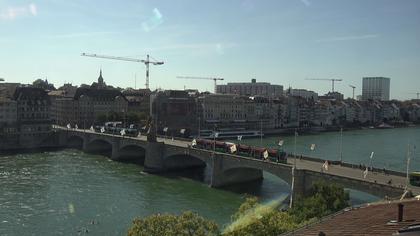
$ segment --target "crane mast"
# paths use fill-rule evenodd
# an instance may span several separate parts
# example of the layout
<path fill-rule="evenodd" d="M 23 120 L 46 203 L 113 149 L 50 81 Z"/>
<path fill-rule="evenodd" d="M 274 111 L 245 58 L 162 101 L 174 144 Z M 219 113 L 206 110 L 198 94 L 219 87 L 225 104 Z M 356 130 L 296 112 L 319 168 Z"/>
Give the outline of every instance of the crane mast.
<path fill-rule="evenodd" d="M 412 94 L 416 94 L 418 100 L 420 97 L 420 92 L 415 92 L 417 93 L 409 93 Z"/>
<path fill-rule="evenodd" d="M 334 86 L 336 81 L 339 82 L 337 81 L 342 81 L 342 79 L 335 79 L 319 78 L 308 78 L 305 80 L 316 80 L 331 81 L 332 83 L 332 92 L 334 92 Z"/>
<path fill-rule="evenodd" d="M 352 88 L 352 98 L 354 101 L 354 97 L 355 91 L 356 86 L 350 85 L 348 86 Z"/>
<path fill-rule="evenodd" d="M 91 57 L 107 59 L 118 60 L 134 62 L 143 63 L 146 65 L 146 84 L 145 82 L 146 89 L 149 89 L 149 64 L 156 65 L 162 65 L 165 63 L 162 61 L 150 61 L 150 57 L 148 53 L 147 56 L 145 60 L 143 59 L 130 58 L 124 57 L 110 56 L 106 55 L 90 54 L 86 53 L 82 53 L 81 56 Z"/>
<path fill-rule="evenodd" d="M 177 78 L 184 79 L 196 79 L 209 80 L 213 80 L 214 82 L 214 93 L 218 92 L 217 91 L 217 81 L 220 80 L 224 80 L 224 78 L 217 78 L 207 77 L 203 77 L 187 76 L 177 76 Z"/>

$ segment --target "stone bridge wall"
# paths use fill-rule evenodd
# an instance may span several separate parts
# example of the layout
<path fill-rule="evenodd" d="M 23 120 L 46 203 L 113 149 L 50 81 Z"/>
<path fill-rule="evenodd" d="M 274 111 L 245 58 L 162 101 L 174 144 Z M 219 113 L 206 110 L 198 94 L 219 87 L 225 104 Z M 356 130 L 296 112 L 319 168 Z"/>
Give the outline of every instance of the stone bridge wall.
<path fill-rule="evenodd" d="M 219 187 L 263 178 L 262 172 L 266 171 L 278 177 L 291 185 L 292 179 L 292 169 L 291 165 L 275 163 L 232 155 L 219 153 L 214 154 L 212 151 L 168 145 L 162 142 L 149 142 L 137 139 L 92 133 L 87 133 L 71 131 L 62 131 L 59 137 L 59 141 L 64 147 L 71 136 L 79 137 L 83 142 L 83 150 L 90 151 L 102 151 L 100 149 L 112 148 L 110 157 L 114 160 L 119 160 L 123 153 L 123 151 L 134 156 L 144 155 L 144 171 L 152 173 L 164 172 L 169 170 L 195 167 L 200 166 L 205 166 L 205 182 L 213 187 Z M 306 170 L 295 169 L 295 179 L 294 196 L 306 194 L 315 181 L 324 180 L 324 181 L 338 183 L 344 187 L 362 191 L 376 196 L 383 197 L 387 196 L 394 197 L 402 194 L 402 189 L 397 189 L 390 186 L 323 173 Z M 140 147 L 130 149 L 125 147 Z M 102 148 L 99 144 L 104 144 Z"/>

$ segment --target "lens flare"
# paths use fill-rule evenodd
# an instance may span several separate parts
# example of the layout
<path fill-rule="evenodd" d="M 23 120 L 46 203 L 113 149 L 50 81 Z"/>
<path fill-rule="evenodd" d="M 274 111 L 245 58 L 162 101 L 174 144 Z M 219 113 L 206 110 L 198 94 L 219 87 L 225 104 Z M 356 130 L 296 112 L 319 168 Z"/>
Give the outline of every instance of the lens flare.
<path fill-rule="evenodd" d="M 252 209 L 248 210 L 248 212 L 235 221 L 233 222 L 224 229 L 222 234 L 224 234 L 232 232 L 247 226 L 260 219 L 271 212 L 277 209 L 287 197 L 286 195 L 282 195 L 280 198 L 270 201 L 264 204 L 260 204 L 256 207 Z"/>

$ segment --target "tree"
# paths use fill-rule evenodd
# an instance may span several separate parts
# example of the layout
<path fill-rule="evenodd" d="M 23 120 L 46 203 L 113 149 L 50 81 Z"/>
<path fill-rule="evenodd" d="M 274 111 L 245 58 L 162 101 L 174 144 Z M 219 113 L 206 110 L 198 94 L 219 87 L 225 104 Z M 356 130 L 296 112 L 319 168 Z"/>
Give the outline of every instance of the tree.
<path fill-rule="evenodd" d="M 334 183 L 328 183 L 321 181 L 314 183 L 310 191 L 309 195 L 305 198 L 298 200 L 295 205 L 290 211 L 291 215 L 295 217 L 297 222 L 300 223 L 315 218 L 319 218 L 333 213 L 343 209 L 349 206 L 349 192 L 344 190 L 342 187 Z"/>
<path fill-rule="evenodd" d="M 179 216 L 171 215 L 167 214 L 163 215 L 155 215 L 142 219 L 135 219 L 132 226 L 129 230 L 128 236 L 154 236 L 161 235 L 176 236 L 174 235 L 189 236 L 220 235 L 227 236 L 255 236 L 278 235 L 295 229 L 326 215 L 331 214 L 344 208 L 349 206 L 349 193 L 337 184 L 328 184 L 324 182 L 316 182 L 310 190 L 308 196 L 297 201 L 292 209 L 288 211 L 283 211 L 278 209 L 282 203 L 281 199 L 264 204 L 259 203 L 256 197 L 247 198 L 232 217 L 232 223 L 224 229 L 221 235 L 216 224 L 188 211 Z"/>
<path fill-rule="evenodd" d="M 160 214 L 154 215 L 141 219 L 135 219 L 131 227 L 128 232 L 128 236 L 198 236 L 215 236 L 220 234 L 217 224 L 189 211 L 187 211 L 178 216 L 169 214 Z"/>
<path fill-rule="evenodd" d="M 127 122 L 130 124 L 138 124 L 140 121 L 140 117 L 138 113 L 132 112 L 128 112 L 126 116 Z"/>
<path fill-rule="evenodd" d="M 47 80 L 46 80 L 39 79 L 35 80 L 32 84 L 34 87 L 39 88 L 46 90 L 56 90 L 53 84 L 49 84 Z"/>
<path fill-rule="evenodd" d="M 122 121 L 124 118 L 124 116 L 122 112 L 118 112 L 112 111 L 108 113 L 107 118 L 108 121 Z"/>
<path fill-rule="evenodd" d="M 107 115 L 102 113 L 103 114 L 98 114 L 96 118 L 96 123 L 103 124 L 107 121 Z"/>

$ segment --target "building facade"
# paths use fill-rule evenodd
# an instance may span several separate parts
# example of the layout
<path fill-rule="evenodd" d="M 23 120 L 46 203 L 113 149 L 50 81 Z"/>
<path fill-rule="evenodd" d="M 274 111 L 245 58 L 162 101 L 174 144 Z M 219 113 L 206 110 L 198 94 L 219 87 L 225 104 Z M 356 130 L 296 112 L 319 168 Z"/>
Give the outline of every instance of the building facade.
<path fill-rule="evenodd" d="M 269 83 L 263 82 L 256 82 L 256 79 L 252 79 L 251 83 L 229 83 L 225 85 L 217 85 L 216 89 L 216 93 L 225 94 L 233 94 L 247 96 L 260 96 L 275 97 L 279 97 L 283 95 L 283 85 L 273 85 Z"/>
<path fill-rule="evenodd" d="M 288 95 L 294 97 L 301 97 L 307 99 L 318 100 L 318 94 L 316 92 L 304 89 L 288 89 L 287 92 Z"/>
<path fill-rule="evenodd" d="M 382 77 L 364 77 L 363 79 L 362 92 L 362 99 L 364 100 L 368 100 L 370 99 L 375 100 L 388 101 L 390 98 L 390 78 Z"/>
<path fill-rule="evenodd" d="M 43 141 L 50 136 L 52 128 L 52 124 L 50 116 L 50 105 L 51 107 L 50 99 L 46 91 L 40 88 L 28 87 L 17 87 L 12 98 L 16 101 L 17 131 L 19 134 L 19 145 L 26 147 L 37 147 L 42 146 Z"/>
<path fill-rule="evenodd" d="M 186 136 L 197 131 L 198 123 L 196 97 L 188 95 L 188 92 L 181 90 L 167 90 L 165 91 L 159 91 L 153 92 L 150 96 L 150 110 L 151 118 L 157 133 L 160 134 L 174 136 Z"/>
<path fill-rule="evenodd" d="M 0 97 L 0 123 L 3 124 L 12 124 L 16 123 L 17 119 L 17 102 L 9 98 L 5 97 Z"/>
<path fill-rule="evenodd" d="M 122 93 L 127 100 L 128 102 L 128 112 L 135 113 L 141 113 L 147 116 L 149 116 L 150 108 L 150 97 L 151 91 L 148 89 L 127 89 L 122 92 Z"/>
<path fill-rule="evenodd" d="M 119 90 L 107 87 L 104 81 L 101 72 L 97 82 L 93 83 L 91 87 L 80 87 L 74 90 L 53 91 L 49 93 L 52 102 L 51 115 L 55 123 L 59 125 L 65 126 L 69 124 L 74 127 L 76 125 L 81 128 L 88 128 L 95 124 L 103 123 L 111 113 L 116 113 L 124 115 L 128 113 L 128 101 Z"/>

